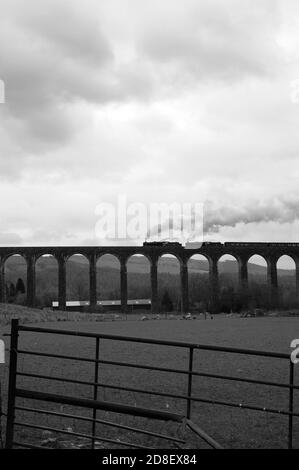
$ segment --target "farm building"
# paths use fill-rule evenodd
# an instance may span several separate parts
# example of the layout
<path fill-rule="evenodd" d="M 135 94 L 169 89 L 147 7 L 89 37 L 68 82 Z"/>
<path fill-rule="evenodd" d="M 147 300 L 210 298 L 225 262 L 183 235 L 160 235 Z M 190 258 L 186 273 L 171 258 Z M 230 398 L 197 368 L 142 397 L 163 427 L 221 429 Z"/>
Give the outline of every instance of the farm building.
<path fill-rule="evenodd" d="M 151 309 L 151 299 L 135 299 L 127 301 L 127 312 L 134 311 L 147 311 Z M 121 300 L 102 300 L 97 302 L 97 307 L 101 308 L 105 311 L 109 310 L 112 311 L 121 311 Z M 66 301 L 66 310 L 79 311 L 83 310 L 90 305 L 90 301 Z M 52 309 L 58 309 L 58 301 L 52 301 Z"/>

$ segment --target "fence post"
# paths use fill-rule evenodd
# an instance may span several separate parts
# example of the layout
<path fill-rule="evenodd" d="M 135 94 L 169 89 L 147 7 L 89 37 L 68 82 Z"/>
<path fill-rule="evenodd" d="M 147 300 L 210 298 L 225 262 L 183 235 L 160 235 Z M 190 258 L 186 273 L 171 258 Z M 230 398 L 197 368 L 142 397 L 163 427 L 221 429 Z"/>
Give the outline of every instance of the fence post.
<path fill-rule="evenodd" d="M 97 401 L 98 395 L 98 387 L 96 384 L 98 383 L 99 367 L 99 362 L 98 364 L 99 356 L 99 352 L 100 340 L 97 336 L 96 341 L 96 350 L 95 357 L 96 363 L 95 361 L 94 380 L 94 384 L 95 382 L 94 388 L 93 399 Z M 97 410 L 95 407 L 93 410 L 92 435 L 92 438 L 93 436 L 92 443 L 92 449 L 96 448 L 95 447 L 96 424 L 97 414 Z"/>
<path fill-rule="evenodd" d="M 291 360 L 290 362 L 289 377 L 289 386 L 290 384 L 289 393 L 289 413 L 292 413 L 293 413 L 293 405 L 294 391 L 293 387 L 294 381 L 294 364 Z M 293 445 L 293 415 L 289 414 L 288 433 L 288 449 L 292 449 Z"/>
<path fill-rule="evenodd" d="M 193 347 L 190 347 L 189 350 L 189 355 L 188 382 L 188 391 L 187 396 L 188 394 L 187 403 L 187 418 L 190 419 L 191 413 L 191 408 L 192 402 L 191 398 L 192 390 L 192 381 L 193 377 L 192 373 L 193 369 Z"/>
<path fill-rule="evenodd" d="M 6 439 L 5 448 L 12 448 L 13 444 L 14 427 L 15 409 L 15 398 L 16 384 L 17 362 L 18 335 L 18 319 L 12 319 L 11 324 L 10 356 L 9 371 L 8 399 L 7 413 L 6 432 Z"/>

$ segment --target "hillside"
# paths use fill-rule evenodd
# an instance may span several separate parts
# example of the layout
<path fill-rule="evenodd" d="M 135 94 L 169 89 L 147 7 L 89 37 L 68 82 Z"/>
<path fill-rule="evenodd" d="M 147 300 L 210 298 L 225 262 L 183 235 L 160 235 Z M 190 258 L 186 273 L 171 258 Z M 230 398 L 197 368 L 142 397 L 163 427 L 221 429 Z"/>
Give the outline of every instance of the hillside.
<path fill-rule="evenodd" d="M 15 283 L 18 277 L 26 280 L 26 261 L 20 256 L 10 257 L 5 266 L 6 280 Z M 106 255 L 97 263 L 97 271 L 103 277 L 108 276 L 109 278 L 114 277 L 119 278 L 119 262 L 113 255 Z M 49 278 L 57 277 L 57 263 L 53 257 L 44 257 L 39 259 L 36 265 L 36 275 Z M 149 262 L 142 256 L 135 256 L 128 261 L 127 268 L 129 274 L 148 274 L 150 270 Z M 88 272 L 88 260 L 83 256 L 75 255 L 67 263 L 67 273 L 81 272 L 82 275 Z M 177 260 L 171 257 L 163 257 L 159 263 L 159 273 L 167 273 L 175 275 L 179 274 L 179 264 Z M 209 270 L 208 262 L 204 260 L 191 259 L 188 264 L 188 269 L 190 274 L 207 274 Z M 223 275 L 237 274 L 237 265 L 236 261 L 226 260 L 219 262 L 219 273 Z M 267 273 L 267 267 L 256 264 L 248 263 L 248 270 L 251 276 L 266 277 Z M 278 269 L 278 276 L 293 276 L 295 270 L 282 269 Z"/>
<path fill-rule="evenodd" d="M 141 273 L 149 272 L 149 262 L 142 256 L 133 256 L 128 262 L 128 271 L 132 272 Z M 163 257 L 159 263 L 159 271 L 173 273 L 177 273 L 178 269 L 178 261 L 172 257 Z M 189 272 L 208 272 L 209 268 L 208 261 L 202 260 L 191 259 L 188 264 Z M 98 266 L 106 268 L 119 269 L 119 262 L 113 255 L 106 255 L 99 261 Z M 232 273 L 237 271 L 237 262 L 230 260 L 219 261 L 219 273 Z M 248 269 L 251 274 L 263 275 L 267 275 L 267 267 L 253 263 L 248 263 Z M 51 265 L 55 267 L 56 263 L 53 258 L 50 257 L 39 260 L 38 266 L 43 267 Z M 83 256 L 74 255 L 69 262 L 76 263 L 83 265 L 88 265 L 88 260 Z M 291 269 L 278 269 L 278 275 L 290 275 L 293 270 Z"/>
<path fill-rule="evenodd" d="M 53 300 L 57 300 L 58 294 L 58 271 L 56 261 L 51 257 L 43 257 L 36 263 L 36 290 L 37 306 L 51 306 Z M 97 286 L 98 300 L 115 300 L 120 299 L 120 282 L 119 263 L 112 255 L 105 255 L 97 265 Z M 73 256 L 67 263 L 67 300 L 89 300 L 89 262 L 82 256 Z M 128 299 L 150 298 L 151 294 L 149 262 L 142 257 L 134 257 L 128 261 Z M 169 257 L 163 257 L 159 263 L 158 280 L 158 293 L 160 301 L 165 293 L 167 291 L 176 309 L 180 302 L 180 288 L 179 265 L 176 259 Z M 223 308 L 229 311 L 232 305 L 236 308 L 241 308 L 242 302 L 238 293 L 238 282 L 237 263 L 229 260 L 219 263 L 221 298 Z M 208 273 L 208 262 L 192 259 L 189 265 L 189 293 L 191 303 L 204 303 L 209 306 L 210 298 L 210 287 Z M 251 263 L 249 267 L 250 278 L 250 298 L 255 305 L 266 306 L 268 301 L 267 294 L 267 272 L 266 267 Z M 289 307 L 296 304 L 294 271 L 281 269 L 278 272 L 282 303 Z M 20 257 L 12 257 L 7 262 L 5 268 L 6 281 L 16 284 L 18 278 L 22 278 L 26 285 L 26 262 Z M 26 295 L 17 300 L 23 304 Z"/>

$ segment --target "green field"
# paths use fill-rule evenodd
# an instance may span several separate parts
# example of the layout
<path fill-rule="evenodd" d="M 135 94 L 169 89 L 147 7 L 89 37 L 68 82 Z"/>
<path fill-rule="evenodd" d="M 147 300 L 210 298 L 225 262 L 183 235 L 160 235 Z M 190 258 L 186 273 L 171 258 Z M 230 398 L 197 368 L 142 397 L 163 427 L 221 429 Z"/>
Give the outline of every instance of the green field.
<path fill-rule="evenodd" d="M 205 344 L 236 347 L 289 353 L 291 340 L 299 337 L 299 319 L 283 317 L 245 318 L 230 318 L 223 316 L 208 320 L 173 320 L 85 322 L 53 322 L 40 324 L 45 327 L 86 331 L 171 340 L 187 341 Z M 216 405 L 194 403 L 192 409 L 192 420 L 227 448 L 283 448 L 287 446 L 288 418 L 283 416 Z M 267 358 L 249 357 L 218 352 L 195 351 L 194 369 L 199 371 L 283 382 L 288 382 L 288 361 Z M 286 410 L 288 406 L 288 390 L 209 378 L 197 377 L 193 383 L 193 394 L 205 398 Z M 181 369 L 187 367 L 188 361 L 187 352 L 177 348 L 102 340 L 100 350 L 102 359 L 126 361 Z M 185 376 L 101 364 L 99 380 L 104 383 L 182 394 L 186 393 L 187 385 Z M 71 337 L 32 333 L 22 333 L 20 337 L 20 348 L 87 357 L 94 357 L 94 339 Z M 19 363 L 19 370 L 92 381 L 94 368 L 92 364 L 32 357 L 24 356 Z M 104 388 L 99 389 L 99 399 L 183 413 L 187 404 L 182 400 L 170 399 Z M 91 398 L 93 393 L 92 387 L 25 378 L 20 378 L 19 383 L 29 388 Z M 35 415 L 31 418 L 33 423 L 65 428 L 70 425 L 76 432 L 90 432 L 90 424 L 76 422 Z M 148 422 L 139 418 L 115 416 L 116 422 L 135 424 L 145 428 L 174 433 L 184 431 L 168 424 Z M 126 440 L 133 438 L 128 432 L 112 430 L 100 424 L 97 435 L 107 435 Z M 294 447 L 299 447 L 299 418 L 294 418 Z M 161 447 L 161 442 L 151 442 L 144 437 L 134 435 L 134 442 Z M 24 439 L 41 439 L 41 432 L 31 434 L 27 429 L 22 435 Z M 203 447 L 201 443 L 187 434 L 189 445 Z M 295 411 L 299 412 L 298 400 L 299 394 L 295 392 Z M 299 364 L 295 369 L 296 384 L 299 384 Z M 108 413 L 98 413 L 99 417 L 113 419 Z M 47 404 L 48 408 L 59 410 L 59 406 Z M 29 405 L 26 401 L 19 400 L 19 404 Z M 64 406 L 64 412 L 69 412 L 70 408 Z M 82 410 L 73 410 L 78 414 L 83 414 Z M 8 381 L 2 378 L 5 388 Z"/>

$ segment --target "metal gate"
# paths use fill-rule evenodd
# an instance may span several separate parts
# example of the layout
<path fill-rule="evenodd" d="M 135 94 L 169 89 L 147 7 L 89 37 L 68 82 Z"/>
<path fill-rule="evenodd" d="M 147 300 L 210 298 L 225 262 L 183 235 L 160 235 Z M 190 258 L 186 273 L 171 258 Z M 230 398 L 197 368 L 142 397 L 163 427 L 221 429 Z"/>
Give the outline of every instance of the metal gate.
<path fill-rule="evenodd" d="M 290 450 L 293 446 L 293 438 L 294 418 L 299 418 L 299 413 L 294 411 L 294 391 L 299 390 L 299 386 L 294 384 L 294 366 L 288 354 L 170 341 L 76 331 L 20 325 L 17 320 L 12 320 L 10 339 L 10 358 L 6 428 L 5 447 L 46 448 L 35 442 L 26 442 L 22 437 L 22 433 L 15 437 L 15 430 L 28 428 L 38 431 L 42 431 L 71 436 L 87 440 L 94 449 L 97 442 L 123 447 L 148 448 L 146 445 L 121 439 L 107 437 L 105 433 L 97 434 L 97 425 L 109 426 L 134 435 L 141 434 L 149 438 L 153 438 L 177 447 L 185 446 L 186 438 L 181 435 L 180 429 L 189 429 L 212 448 L 223 448 L 220 444 L 196 424 L 198 417 L 192 414 L 192 404 L 201 403 L 277 415 L 287 418 L 287 445 Z M 203 372 L 194 368 L 194 351 L 201 351 L 275 359 L 284 361 L 289 369 L 289 382 L 269 381 L 243 377 Z M 253 385 L 279 388 L 288 392 L 288 409 L 282 409 L 256 406 L 249 403 L 241 403 L 198 396 L 193 383 L 194 377 L 207 377 L 222 381 L 239 382 Z M 132 362 L 111 360 L 101 357 L 100 342 L 104 340 L 140 344 L 145 347 L 156 346 L 164 346 L 169 349 L 178 348 L 187 352 L 186 368 L 172 368 Z M 160 390 L 111 384 L 99 381 L 100 365 L 112 366 L 170 374 L 176 374 L 185 385 L 186 393 L 171 393 Z M 52 335 L 54 345 L 58 335 L 94 340 L 94 357 L 78 356 L 45 352 L 32 349 L 20 349 L 19 344 L 19 337 L 28 333 Z M 93 366 L 93 380 L 84 380 L 40 373 L 40 369 L 27 372 L 18 370 L 19 357 L 28 355 L 36 360 L 41 359 L 60 360 L 74 362 L 76 361 Z M 180 413 L 144 406 L 133 406 L 108 400 L 99 400 L 98 390 L 103 387 L 110 390 L 119 390 L 147 396 L 153 396 L 181 400 L 184 404 L 184 410 Z M 91 388 L 91 397 L 87 398 L 60 393 L 51 393 L 39 390 L 33 387 L 19 386 L 16 380 L 22 378 L 54 381 L 59 383 L 83 385 Z M 132 425 L 119 423 L 97 417 L 99 412 L 106 412 L 110 415 L 115 414 L 175 424 L 179 427 L 177 434 L 159 432 Z M 82 421 L 90 425 L 90 432 L 76 432 L 62 427 L 58 428 L 47 424 L 34 424 L 17 418 L 19 411 L 26 415 L 33 414 Z M 63 408 L 69 406 L 91 411 L 89 416 L 65 412 Z M 60 409 L 54 411 L 41 406 L 47 403 L 62 405 Z M 19 404 L 19 399 L 35 401 L 31 406 Z"/>

